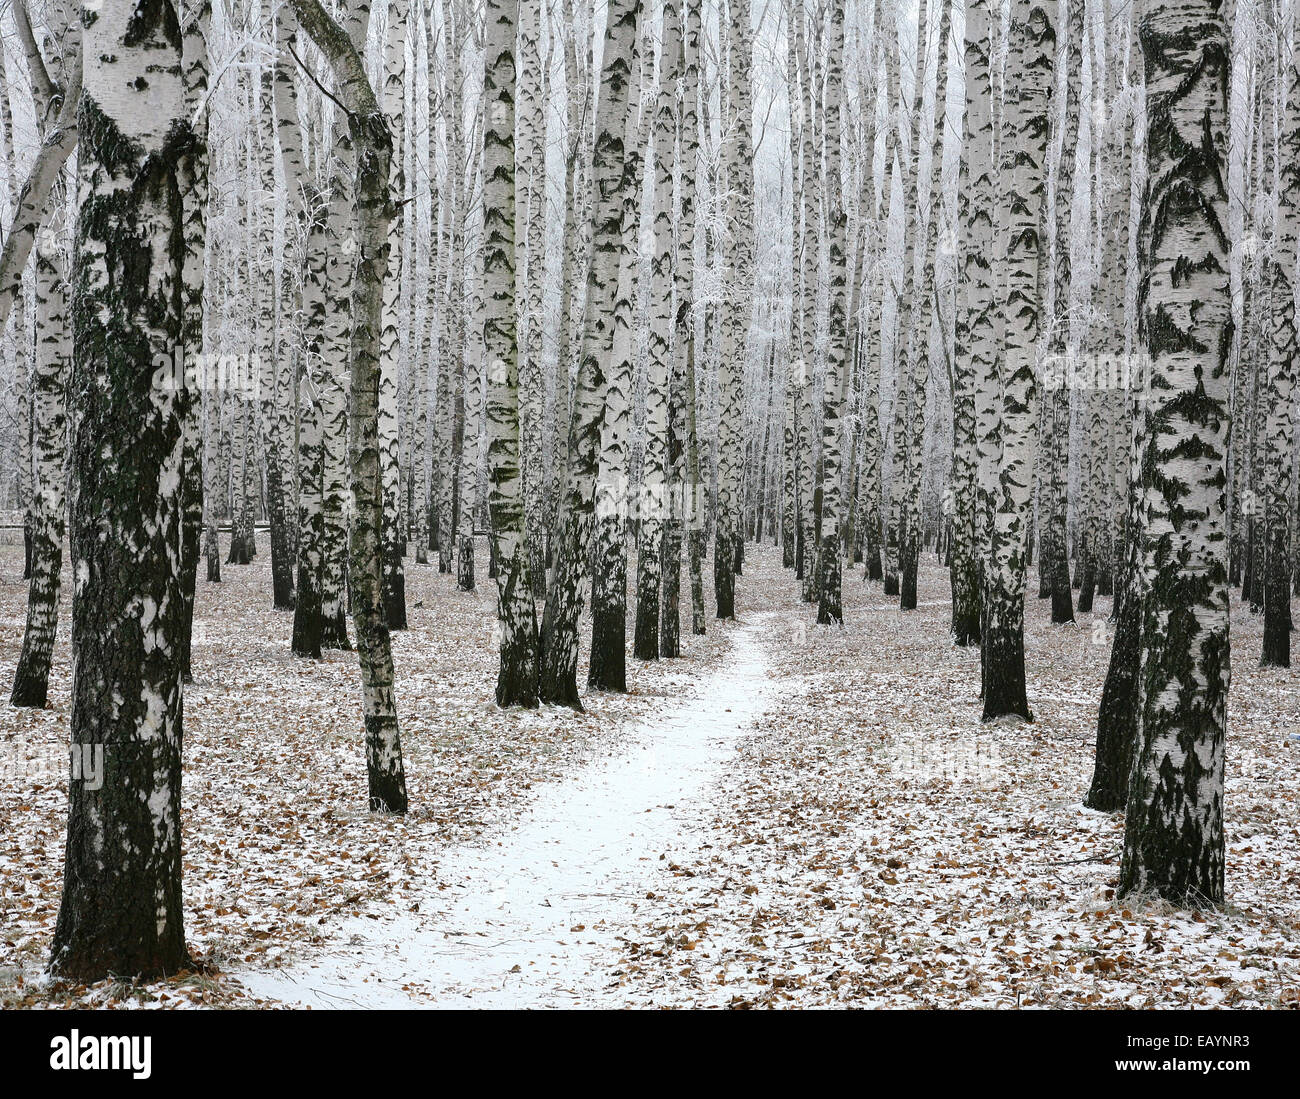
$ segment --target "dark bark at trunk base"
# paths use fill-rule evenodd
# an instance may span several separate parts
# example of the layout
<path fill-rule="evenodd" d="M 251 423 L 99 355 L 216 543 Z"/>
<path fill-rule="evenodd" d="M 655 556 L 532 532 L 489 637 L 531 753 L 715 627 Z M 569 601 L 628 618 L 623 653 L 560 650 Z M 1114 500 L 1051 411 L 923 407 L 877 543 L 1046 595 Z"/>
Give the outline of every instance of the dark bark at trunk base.
<path fill-rule="evenodd" d="M 393 771 L 386 771 L 374 766 L 372 761 L 380 751 L 380 746 L 391 743 L 397 732 L 397 723 L 395 718 L 366 717 L 366 727 L 369 806 L 371 811 L 403 814 L 407 811 L 408 803 L 404 772 L 400 767 Z"/>
<path fill-rule="evenodd" d="M 405 630 L 408 624 L 405 593 L 404 572 L 403 568 L 390 569 L 386 562 L 384 579 L 383 596 L 385 620 L 390 630 Z"/>
<path fill-rule="evenodd" d="M 321 630 L 320 643 L 322 649 L 331 649 L 343 651 L 351 651 L 352 647 L 347 633 L 345 613 L 341 607 L 336 616 L 332 619 L 324 615 L 321 616 Z"/>
<path fill-rule="evenodd" d="M 1289 536 L 1286 523 L 1282 522 L 1277 529 L 1270 528 L 1267 551 L 1267 579 L 1264 595 L 1264 627 L 1261 657 L 1261 666 L 1290 668 L 1290 634 L 1292 626 L 1290 610 L 1290 571 L 1288 558 Z"/>
<path fill-rule="evenodd" d="M 1130 597 L 1121 597 L 1122 604 L 1099 710 L 1094 768 L 1091 785 L 1083 804 L 1090 809 L 1106 812 L 1115 812 L 1124 809 L 1127 799 L 1129 775 L 1136 740 L 1140 615 L 1136 600 Z"/>
<path fill-rule="evenodd" d="M 901 610 L 915 610 L 917 605 L 917 590 L 919 559 L 919 545 L 914 535 L 902 548 L 901 572 L 899 593 Z"/>
<path fill-rule="evenodd" d="M 1032 722 L 1033 716 L 1028 706 L 1025 678 L 1023 631 L 990 625 L 986 627 L 983 637 L 984 681 L 984 707 L 982 721 L 988 721 L 1007 716 L 1017 716 Z"/>
<path fill-rule="evenodd" d="M 1077 610 L 1082 613 L 1089 613 L 1093 610 L 1094 599 L 1097 583 L 1097 571 L 1093 555 L 1088 553 L 1082 563 Z"/>

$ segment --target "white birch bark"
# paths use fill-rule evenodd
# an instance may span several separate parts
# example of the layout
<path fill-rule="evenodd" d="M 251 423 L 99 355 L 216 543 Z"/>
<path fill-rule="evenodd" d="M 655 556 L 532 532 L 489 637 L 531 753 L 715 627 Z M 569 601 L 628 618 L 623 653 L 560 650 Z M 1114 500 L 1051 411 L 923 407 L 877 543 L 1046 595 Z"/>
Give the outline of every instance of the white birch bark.
<path fill-rule="evenodd" d="M 1140 36 L 1147 77 L 1147 155 L 1149 190 L 1141 240 L 1147 261 L 1142 286 L 1143 329 L 1152 378 L 1145 395 L 1140 519 L 1142 598 L 1137 748 L 1132 765 L 1119 894 L 1154 894 L 1177 903 L 1221 903 L 1224 883 L 1223 789 L 1226 706 L 1230 676 L 1225 505 L 1228 375 L 1231 328 L 1226 186 L 1228 34 L 1222 10 L 1213 0 L 1152 0 L 1141 17 Z"/>

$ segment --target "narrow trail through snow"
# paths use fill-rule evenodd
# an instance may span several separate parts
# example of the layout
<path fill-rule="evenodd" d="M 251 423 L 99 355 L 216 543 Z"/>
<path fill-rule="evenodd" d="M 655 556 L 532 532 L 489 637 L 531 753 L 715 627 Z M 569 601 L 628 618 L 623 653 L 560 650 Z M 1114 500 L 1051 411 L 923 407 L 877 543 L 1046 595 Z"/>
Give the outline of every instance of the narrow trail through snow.
<path fill-rule="evenodd" d="M 431 888 L 416 911 L 379 919 L 352 916 L 336 929 L 324 954 L 277 969 L 245 970 L 235 974 L 253 996 L 313 1007 L 581 1007 L 617 1003 L 618 937 L 629 924 L 634 904 L 655 886 L 667 845 L 678 857 L 707 807 L 708 786 L 734 756 L 734 742 L 748 730 L 767 699 L 766 658 L 759 637 L 762 614 L 732 632 L 732 645 L 721 667 L 701 683 L 691 698 L 621 732 L 618 754 L 585 765 L 541 790 L 535 802 L 513 822 L 447 854 L 438 867 L 437 879 L 445 888 Z"/>

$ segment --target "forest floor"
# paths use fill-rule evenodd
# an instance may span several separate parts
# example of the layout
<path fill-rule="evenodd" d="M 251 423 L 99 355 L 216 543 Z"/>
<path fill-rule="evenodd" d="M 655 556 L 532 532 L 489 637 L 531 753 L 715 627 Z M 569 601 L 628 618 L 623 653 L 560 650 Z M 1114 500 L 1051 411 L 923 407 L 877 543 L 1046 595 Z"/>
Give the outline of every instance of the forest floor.
<path fill-rule="evenodd" d="M 409 630 L 394 634 L 398 698 L 412 810 L 404 819 L 367 813 L 356 656 L 333 652 L 320 662 L 293 659 L 288 648 L 291 615 L 271 611 L 268 550 L 250 566 L 224 565 L 222 585 L 198 584 L 194 685 L 186 690 L 183 834 L 187 937 L 196 968 L 170 980 L 71 986 L 42 976 L 58 905 L 66 811 L 69 660 L 65 596 L 47 710 L 0 709 L 0 1006 L 822 1006 L 1298 1006 L 1300 998 L 1300 675 L 1258 668 L 1261 622 L 1235 607 L 1227 801 L 1228 905 L 1199 913 L 1113 901 L 1123 820 L 1080 808 L 1091 774 L 1096 709 L 1109 653 L 1105 598 L 1074 627 L 1051 627 L 1046 602 L 1029 599 L 1026 656 L 1034 724 L 980 725 L 977 653 L 950 644 L 947 573 L 926 557 L 918 610 L 904 614 L 856 569 L 844 575 L 845 627 L 821 628 L 772 548 L 751 548 L 738 589 L 739 620 L 690 637 L 687 592 L 683 659 L 647 665 L 629 658 L 629 694 L 586 693 L 587 713 L 499 711 L 492 703 L 494 584 L 461 594 L 453 578 L 407 560 Z M 21 644 L 26 604 L 19 547 L 0 547 L 0 678 L 8 688 Z"/>

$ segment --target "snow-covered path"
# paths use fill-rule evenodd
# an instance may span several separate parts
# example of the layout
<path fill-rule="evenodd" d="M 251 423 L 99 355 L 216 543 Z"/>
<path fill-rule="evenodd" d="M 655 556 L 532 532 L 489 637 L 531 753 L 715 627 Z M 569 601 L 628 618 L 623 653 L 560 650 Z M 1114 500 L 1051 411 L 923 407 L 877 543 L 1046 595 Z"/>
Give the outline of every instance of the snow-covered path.
<path fill-rule="evenodd" d="M 763 707 L 768 689 L 759 615 L 733 632 L 733 645 L 724 662 L 687 702 L 666 709 L 645 725 L 624 730 L 620 752 L 543 787 L 535 802 L 510 828 L 450 852 L 437 869 L 436 882 L 414 912 L 379 918 L 351 917 L 338 927 L 325 954 L 277 969 L 245 970 L 234 975 L 256 997 L 315 1007 L 508 1007 L 599 1006 L 616 1001 L 619 935 L 629 923 L 633 905 L 654 886 L 668 844 L 678 856 L 707 807 L 706 791 L 734 755 L 734 739 L 744 734 Z"/>

